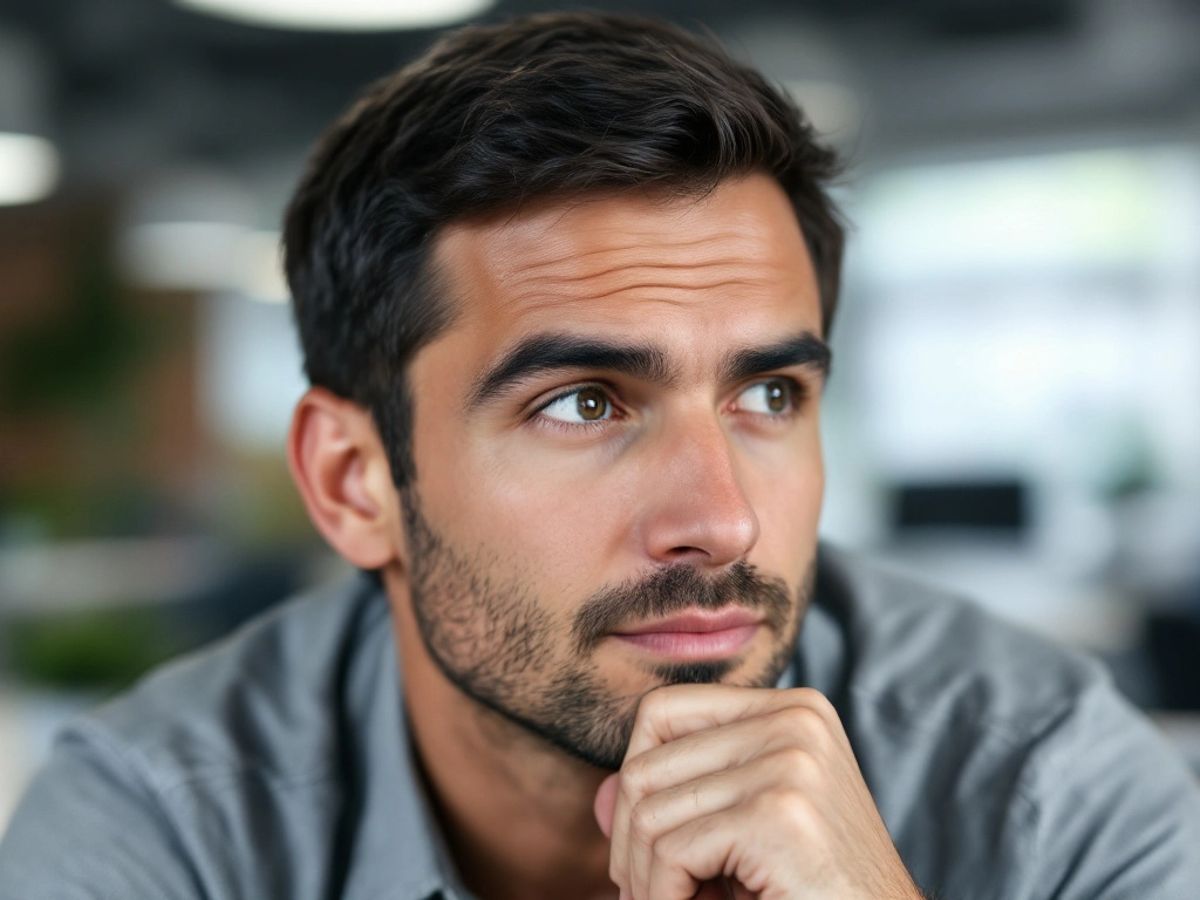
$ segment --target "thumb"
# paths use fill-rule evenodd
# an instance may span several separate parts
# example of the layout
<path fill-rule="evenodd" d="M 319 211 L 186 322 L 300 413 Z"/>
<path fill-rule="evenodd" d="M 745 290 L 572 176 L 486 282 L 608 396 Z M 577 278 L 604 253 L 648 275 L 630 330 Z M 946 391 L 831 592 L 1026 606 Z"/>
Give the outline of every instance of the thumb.
<path fill-rule="evenodd" d="M 619 785 L 619 773 L 614 773 L 605 778 L 598 789 L 594 801 L 594 814 L 601 830 L 606 838 L 611 838 L 612 830 L 612 824 Z"/>

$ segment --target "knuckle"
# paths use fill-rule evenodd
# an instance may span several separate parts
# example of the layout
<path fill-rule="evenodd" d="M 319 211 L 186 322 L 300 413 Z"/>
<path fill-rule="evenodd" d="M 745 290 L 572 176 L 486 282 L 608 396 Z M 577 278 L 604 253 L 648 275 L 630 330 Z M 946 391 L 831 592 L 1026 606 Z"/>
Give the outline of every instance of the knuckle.
<path fill-rule="evenodd" d="M 630 813 L 630 833 L 640 843 L 649 847 L 653 846 L 656 833 L 657 817 L 654 810 L 650 804 L 644 802 L 636 804 Z"/>
<path fill-rule="evenodd" d="M 622 792 L 630 804 L 635 804 L 650 791 L 651 785 L 650 769 L 648 764 L 642 757 L 637 757 L 627 762 L 621 771 L 620 783 Z"/>
<path fill-rule="evenodd" d="M 783 781 L 790 783 L 810 783 L 814 781 L 819 769 L 818 763 L 812 754 L 803 748 L 792 746 L 777 751 L 768 758 Z"/>
<path fill-rule="evenodd" d="M 784 729 L 790 733 L 803 735 L 807 736 L 823 728 L 823 721 L 819 713 L 808 706 L 795 705 L 783 708 L 776 714 Z"/>
<path fill-rule="evenodd" d="M 634 723 L 639 726 L 645 726 L 647 722 L 657 717 L 664 711 L 666 703 L 669 699 L 664 685 L 658 685 L 647 692 L 640 698 Z"/>
<path fill-rule="evenodd" d="M 759 813 L 773 821 L 785 824 L 798 833 L 811 834 L 815 823 L 815 811 L 809 798 L 805 792 L 794 788 L 782 788 L 759 795 L 758 799 Z"/>
<path fill-rule="evenodd" d="M 804 687 L 798 689 L 800 697 L 807 706 L 823 716 L 836 716 L 836 711 L 832 703 L 825 694 L 811 687 Z"/>
<path fill-rule="evenodd" d="M 656 839 L 652 846 L 655 858 L 668 864 L 676 863 L 683 857 L 690 840 L 677 831 L 673 831 L 660 836 Z"/>

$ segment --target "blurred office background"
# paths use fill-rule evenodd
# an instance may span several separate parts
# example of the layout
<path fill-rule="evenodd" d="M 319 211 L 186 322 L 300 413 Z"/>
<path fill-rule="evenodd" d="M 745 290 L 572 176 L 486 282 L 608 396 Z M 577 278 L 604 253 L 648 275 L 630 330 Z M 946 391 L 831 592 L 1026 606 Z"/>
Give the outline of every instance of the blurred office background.
<path fill-rule="evenodd" d="M 825 412 L 829 477 L 824 535 L 958 588 L 1000 614 L 1105 658 L 1122 688 L 1194 755 L 1200 692 L 1200 4 L 1191 0 L 688 0 L 644 0 L 619 6 L 706 27 L 792 92 L 851 163 L 839 194 L 853 225 L 842 311 L 833 335 L 836 363 Z M 282 445 L 291 406 L 304 387 L 276 255 L 278 218 L 310 143 L 362 86 L 420 52 L 447 22 L 568 6 L 527 0 L 334 0 L 0 0 L 0 824 L 61 718 L 122 686 L 154 662 L 216 636 L 295 589 L 340 570 L 315 537 L 286 475 Z"/>

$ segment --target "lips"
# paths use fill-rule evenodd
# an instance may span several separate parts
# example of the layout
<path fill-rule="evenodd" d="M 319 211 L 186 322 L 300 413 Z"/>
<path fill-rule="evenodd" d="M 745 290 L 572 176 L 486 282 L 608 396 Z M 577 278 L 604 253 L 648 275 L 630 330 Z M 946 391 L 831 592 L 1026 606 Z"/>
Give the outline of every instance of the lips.
<path fill-rule="evenodd" d="M 711 612 L 694 611 L 615 632 L 618 636 L 627 636 L 660 633 L 691 633 L 702 634 L 716 632 L 758 624 L 762 617 L 741 607 Z"/>
<path fill-rule="evenodd" d="M 613 634 L 619 641 L 655 655 L 682 660 L 714 659 L 728 656 L 739 651 L 754 635 L 762 622 L 761 616 L 742 607 L 710 612 L 697 610 L 624 629 Z"/>

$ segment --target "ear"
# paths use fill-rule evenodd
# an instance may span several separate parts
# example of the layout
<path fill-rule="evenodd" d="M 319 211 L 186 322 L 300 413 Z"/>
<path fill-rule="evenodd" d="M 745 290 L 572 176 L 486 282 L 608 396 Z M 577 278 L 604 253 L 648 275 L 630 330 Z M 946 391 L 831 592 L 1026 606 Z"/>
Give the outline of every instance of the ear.
<path fill-rule="evenodd" d="M 398 505 L 387 456 L 370 415 L 365 409 L 322 388 L 311 388 L 301 397 L 294 411 L 287 446 L 289 467 L 314 525 L 332 547 L 351 564 L 364 569 L 379 569 L 400 558 L 394 538 Z"/>

